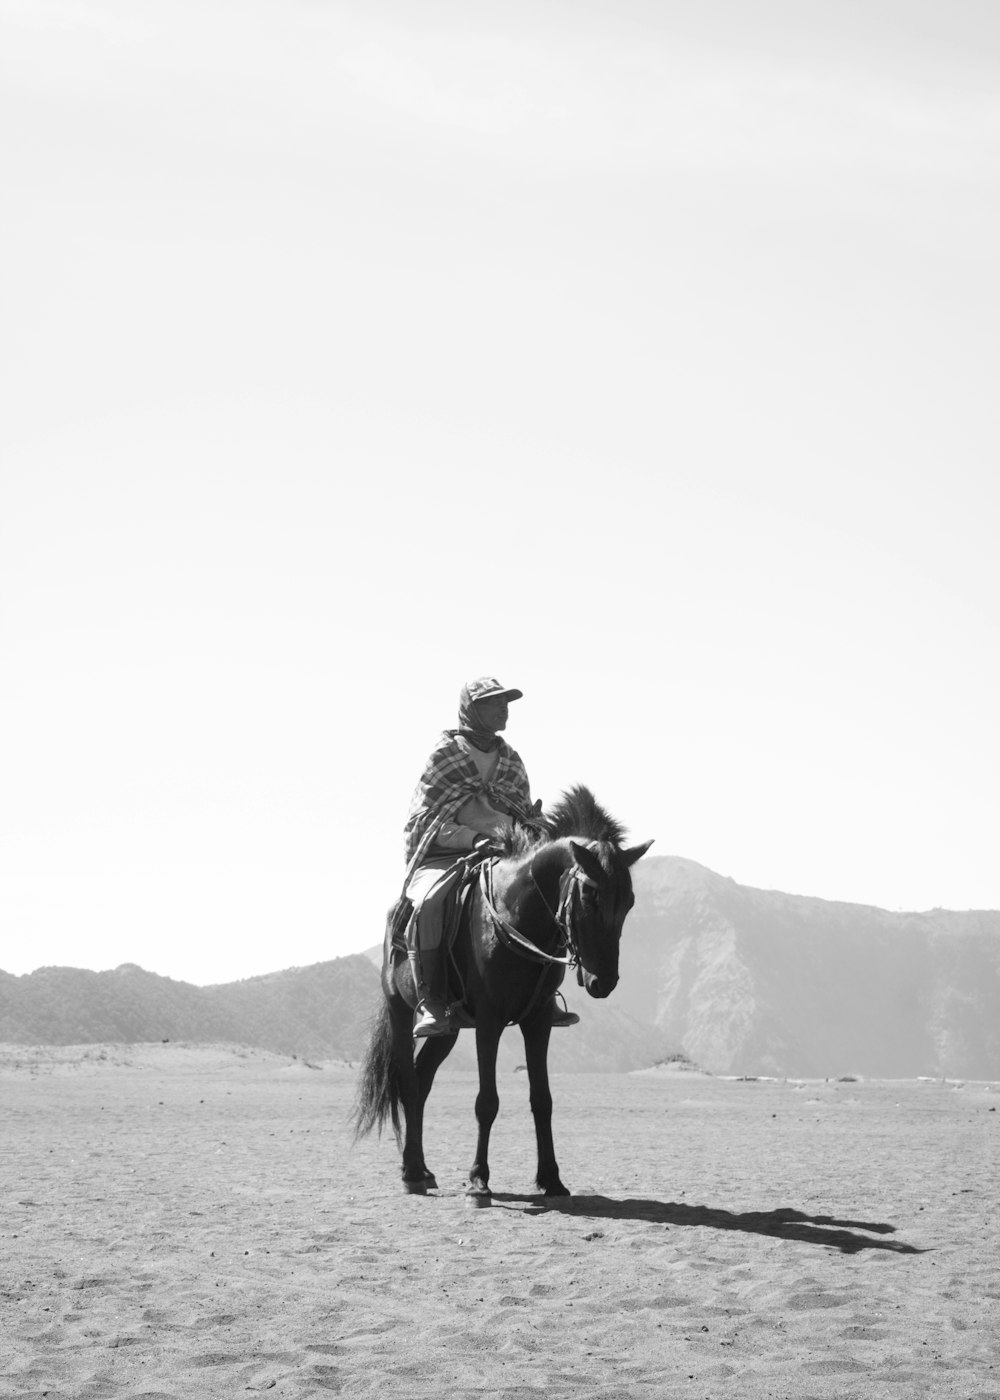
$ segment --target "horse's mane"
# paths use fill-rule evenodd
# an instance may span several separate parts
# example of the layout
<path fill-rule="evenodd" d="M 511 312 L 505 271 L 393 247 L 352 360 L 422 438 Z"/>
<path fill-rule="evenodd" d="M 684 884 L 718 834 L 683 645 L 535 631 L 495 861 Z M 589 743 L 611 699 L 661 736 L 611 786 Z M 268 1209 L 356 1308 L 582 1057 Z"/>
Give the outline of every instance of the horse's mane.
<path fill-rule="evenodd" d="M 553 839 L 548 832 L 525 826 L 515 822 L 512 826 L 499 833 L 495 839 L 495 847 L 503 856 L 513 858 L 528 854 L 540 845 L 548 843 Z"/>
<path fill-rule="evenodd" d="M 578 784 L 562 794 L 556 803 L 543 814 L 544 830 L 515 823 L 497 838 L 497 844 L 503 856 L 516 858 L 563 837 L 577 837 L 609 844 L 616 849 L 620 849 L 626 830 L 599 804 L 590 789 Z"/>
<path fill-rule="evenodd" d="M 590 790 L 586 786 L 576 785 L 565 792 L 545 814 L 547 826 L 552 840 L 572 836 L 581 837 L 609 844 L 619 850 L 625 835 L 625 828 L 599 804 Z"/>

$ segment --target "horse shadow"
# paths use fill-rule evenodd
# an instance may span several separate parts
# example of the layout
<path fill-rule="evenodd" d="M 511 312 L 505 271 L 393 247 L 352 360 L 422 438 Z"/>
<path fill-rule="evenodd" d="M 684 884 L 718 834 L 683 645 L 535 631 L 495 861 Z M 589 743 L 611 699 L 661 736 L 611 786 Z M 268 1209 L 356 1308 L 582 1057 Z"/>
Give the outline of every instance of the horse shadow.
<path fill-rule="evenodd" d="M 767 1211 L 733 1212 L 720 1208 L 648 1199 L 614 1199 L 599 1195 L 559 1197 L 494 1193 L 493 1207 L 507 1202 L 526 1206 L 525 1215 L 539 1215 L 553 1212 L 593 1220 L 624 1220 L 669 1226 L 741 1231 L 835 1248 L 849 1254 L 871 1249 L 904 1254 L 920 1254 L 927 1251 L 894 1239 L 868 1237 L 893 1235 L 897 1227 L 890 1224 L 838 1219 L 823 1215 L 812 1216 L 788 1207 Z"/>

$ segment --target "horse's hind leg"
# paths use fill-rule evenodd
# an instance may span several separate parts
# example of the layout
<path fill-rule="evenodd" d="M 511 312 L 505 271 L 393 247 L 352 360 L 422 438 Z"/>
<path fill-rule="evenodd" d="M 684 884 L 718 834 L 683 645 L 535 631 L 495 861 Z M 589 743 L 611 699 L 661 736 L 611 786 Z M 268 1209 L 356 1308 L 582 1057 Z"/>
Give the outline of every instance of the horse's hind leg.
<path fill-rule="evenodd" d="M 528 1023 L 522 1025 L 529 1082 L 530 1105 L 535 1126 L 538 1159 L 536 1181 L 539 1190 L 546 1196 L 566 1196 L 571 1194 L 561 1181 L 555 1155 L 551 1124 L 552 1116 L 552 1100 L 548 1077 L 547 1054 L 551 1027 L 546 1003 L 541 1014 L 537 1013 Z"/>
<path fill-rule="evenodd" d="M 404 1191 L 410 1194 L 425 1194 L 434 1180 L 424 1164 L 422 1143 L 423 1107 L 426 1095 L 422 1094 L 413 1055 L 412 1022 L 412 1011 L 404 1002 L 392 1006 L 393 1053 L 397 1071 L 400 1103 L 403 1111 L 402 1176 Z"/>
<path fill-rule="evenodd" d="M 425 1189 L 437 1190 L 437 1183 L 433 1174 L 427 1167 L 423 1158 L 422 1139 L 423 1110 L 430 1092 L 436 1072 L 453 1048 L 457 1040 L 457 1034 L 450 1036 L 436 1036 L 425 1039 L 415 1061 L 415 1069 L 420 1117 L 421 1149 L 420 1164 L 423 1168 Z"/>

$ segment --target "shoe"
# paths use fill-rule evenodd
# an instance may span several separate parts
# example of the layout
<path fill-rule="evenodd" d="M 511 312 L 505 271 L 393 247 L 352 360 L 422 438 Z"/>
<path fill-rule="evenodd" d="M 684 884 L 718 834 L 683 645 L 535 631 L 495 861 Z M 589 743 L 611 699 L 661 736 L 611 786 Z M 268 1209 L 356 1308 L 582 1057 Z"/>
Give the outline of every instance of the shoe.
<path fill-rule="evenodd" d="M 558 1000 L 554 997 L 551 1004 L 551 1027 L 556 1028 L 564 1028 L 578 1024 L 580 1020 L 579 1015 L 568 1010 L 562 998 Z"/>
<path fill-rule="evenodd" d="M 412 947 L 408 953 L 414 981 L 419 999 L 416 1006 L 413 1033 L 416 1038 L 438 1035 L 452 1035 L 456 1029 L 452 1024 L 444 992 L 446 982 L 445 965 L 438 948 L 424 950 L 419 954 Z"/>
<path fill-rule="evenodd" d="M 476 1022 L 459 1001 L 445 1007 L 437 998 L 424 998 L 416 1008 L 413 1034 L 416 1039 L 437 1035 L 452 1035 L 463 1029 L 475 1029 Z"/>
<path fill-rule="evenodd" d="M 438 1035 L 452 1035 L 459 1028 L 452 1023 L 448 1008 L 440 999 L 433 997 L 426 997 L 417 1004 L 413 1029 L 414 1039 Z"/>

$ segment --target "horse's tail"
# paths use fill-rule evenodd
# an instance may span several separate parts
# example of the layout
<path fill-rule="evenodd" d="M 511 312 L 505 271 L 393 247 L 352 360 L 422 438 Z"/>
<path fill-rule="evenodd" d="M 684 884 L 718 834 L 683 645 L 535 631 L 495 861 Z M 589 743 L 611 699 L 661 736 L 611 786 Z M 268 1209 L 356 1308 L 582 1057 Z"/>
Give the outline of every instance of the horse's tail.
<path fill-rule="evenodd" d="M 373 1018 L 370 1039 L 362 1062 L 352 1117 L 355 1141 L 377 1128 L 380 1136 L 387 1119 L 391 1121 L 397 1144 L 401 1143 L 401 1127 L 399 1109 L 400 1098 L 397 1069 L 394 1058 L 390 1014 L 387 1003 L 383 1000 L 380 1009 Z"/>

